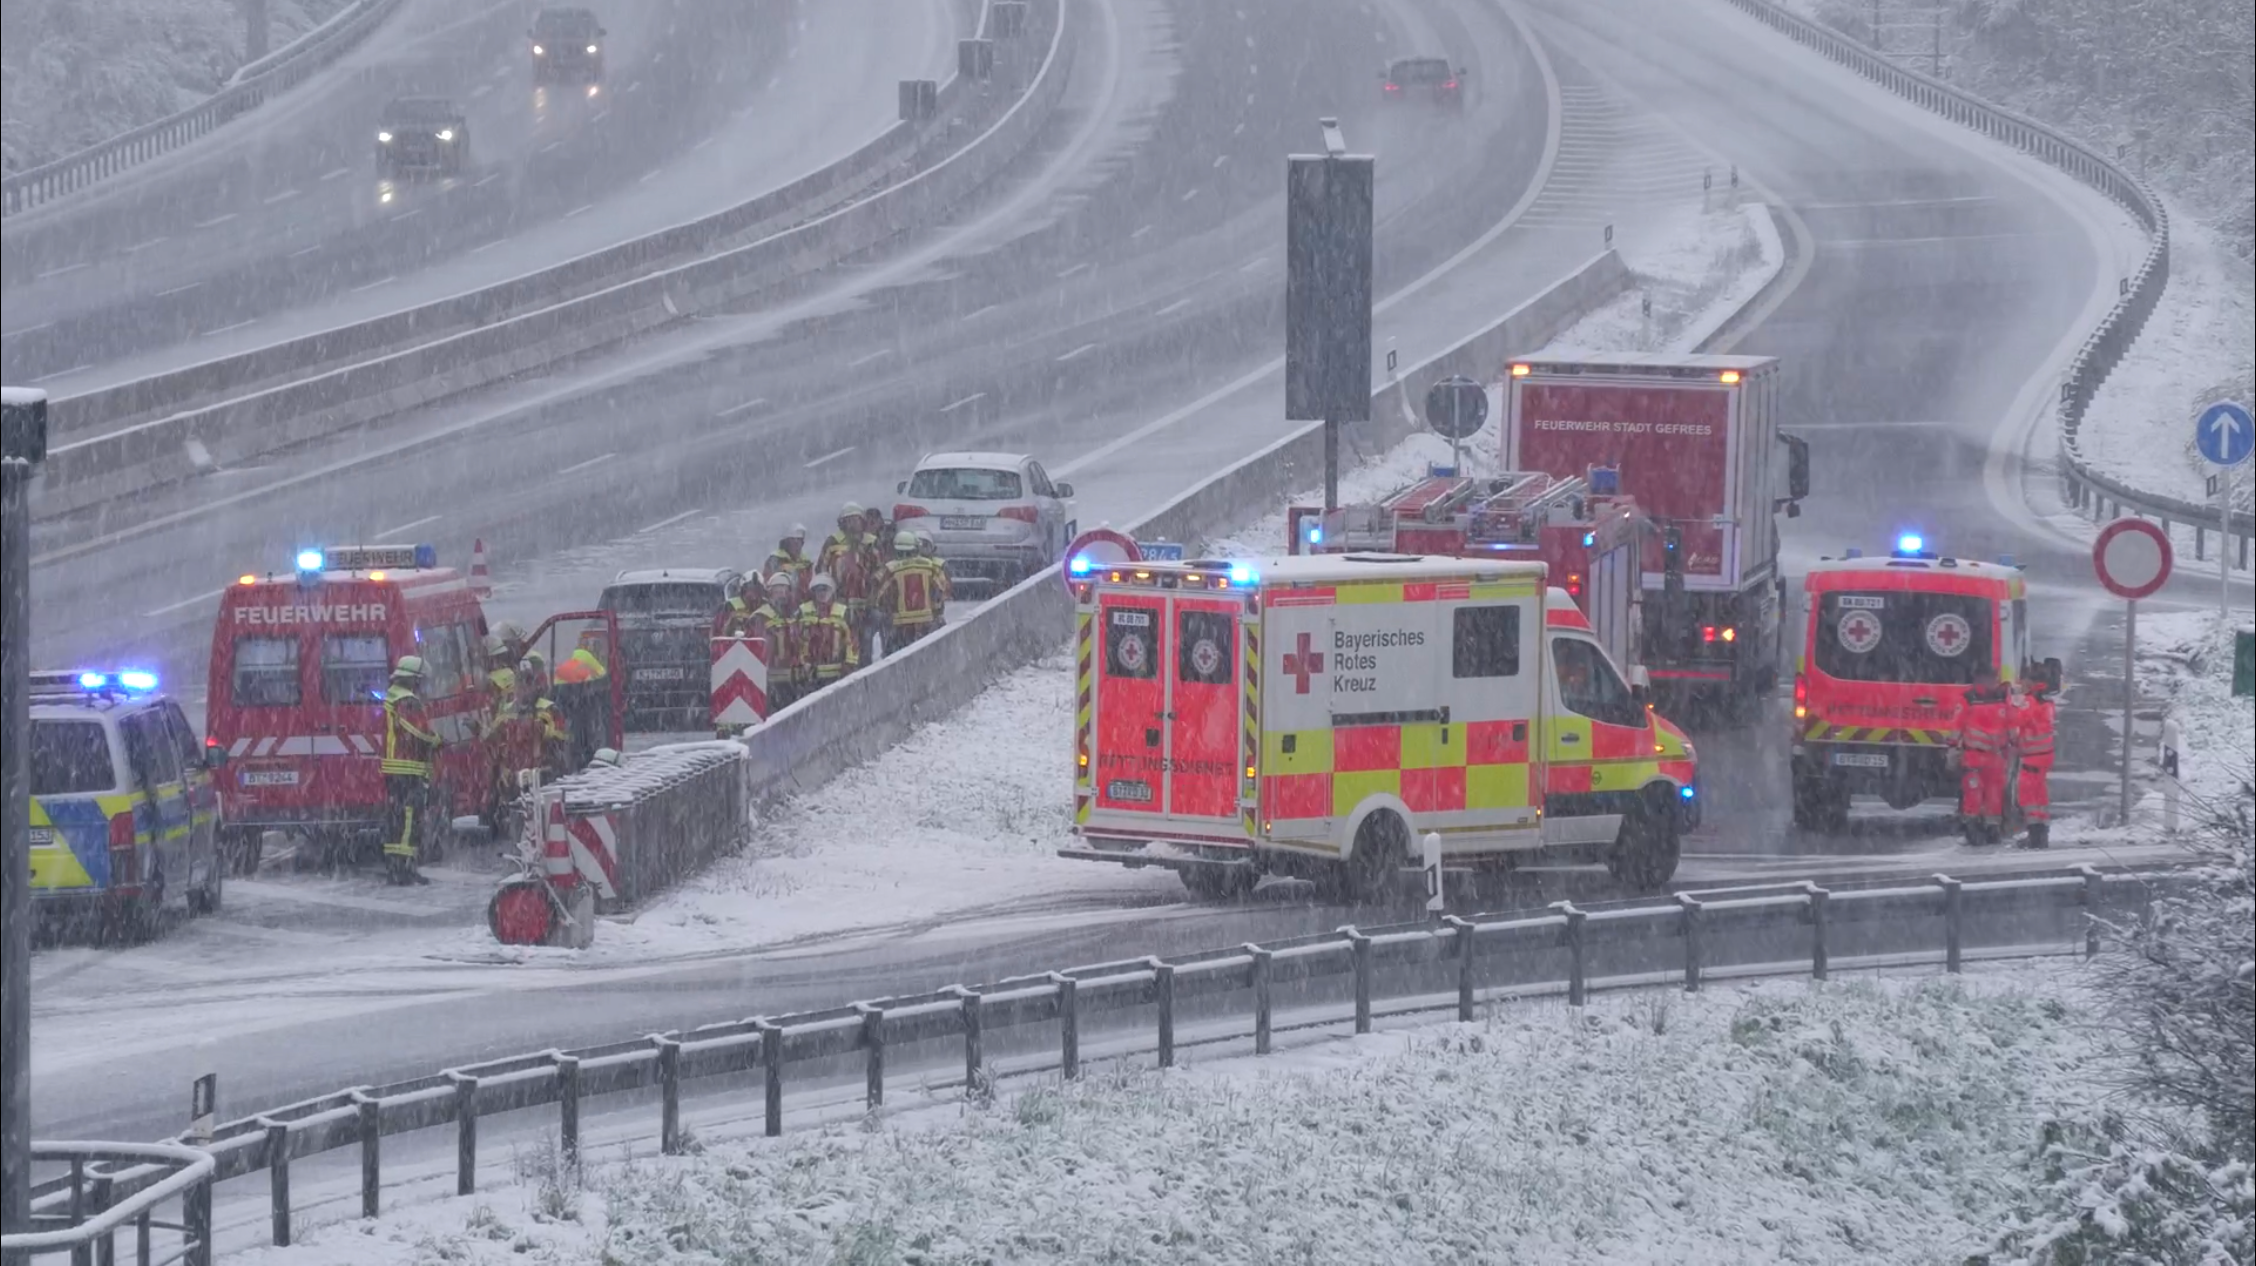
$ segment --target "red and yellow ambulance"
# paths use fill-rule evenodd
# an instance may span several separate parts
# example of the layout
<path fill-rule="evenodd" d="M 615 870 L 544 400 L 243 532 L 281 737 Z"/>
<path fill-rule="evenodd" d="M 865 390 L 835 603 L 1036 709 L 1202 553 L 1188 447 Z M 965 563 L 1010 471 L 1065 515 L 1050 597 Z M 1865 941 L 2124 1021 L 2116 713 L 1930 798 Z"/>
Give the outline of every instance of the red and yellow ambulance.
<path fill-rule="evenodd" d="M 1793 820 L 1798 827 L 1836 832 L 1845 825 L 1851 795 L 1874 795 L 1900 811 L 1934 798 L 1957 799 L 1958 777 L 1949 764 L 1967 691 L 1989 673 L 2009 684 L 2030 670 L 2057 681 L 2058 660 L 2031 661 L 2026 588 L 2021 569 L 2012 564 L 1937 556 L 1917 534 L 1906 534 L 1886 557 L 1867 557 L 1851 549 L 1844 558 L 1824 560 L 1804 577 L 1804 640 L 1795 667 L 1791 744 Z"/>
<path fill-rule="evenodd" d="M 1075 834 L 1065 857 L 1174 868 L 1196 894 L 1218 897 L 1250 888 L 1263 872 L 1310 877 L 1355 900 L 1383 895 L 1428 832 L 1441 835 L 1445 866 L 1497 872 L 1530 859 L 1600 861 L 1636 887 L 1659 887 L 1676 869 L 1680 832 L 1696 822 L 1696 752 L 1680 730 L 1655 716 L 1594 636 L 1587 618 L 1539 563 L 1356 553 L 1251 561 L 1069 565 L 1077 607 L 1078 700 L 1075 733 Z"/>

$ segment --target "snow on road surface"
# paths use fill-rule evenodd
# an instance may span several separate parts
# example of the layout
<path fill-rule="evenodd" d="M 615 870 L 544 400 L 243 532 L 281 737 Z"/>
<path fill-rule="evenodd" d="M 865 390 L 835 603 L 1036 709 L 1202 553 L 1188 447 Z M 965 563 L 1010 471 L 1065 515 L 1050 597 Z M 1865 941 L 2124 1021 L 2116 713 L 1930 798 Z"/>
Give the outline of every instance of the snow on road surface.
<path fill-rule="evenodd" d="M 1473 1024 L 1427 1023 L 1355 1038 L 1332 1031 L 1280 1035 L 1278 1054 L 1255 1059 L 1241 1040 L 1157 1072 L 1144 1055 L 1091 1064 L 1076 1084 L 1046 1073 L 1004 1082 L 991 1107 L 942 1101 L 775 1139 L 709 1133 L 679 1159 L 592 1151 L 581 1173 L 520 1153 L 512 1184 L 303 1233 L 297 1247 L 240 1253 L 244 1266 L 724 1261 L 1549 1262 L 1959 1261 L 1982 1250 L 2038 1185 L 2043 1124 L 2099 1098 L 2099 1030 L 2079 965 L 2017 965 L 1952 978 L 1885 976 L 1602 995 L 1580 1010 L 1551 999 L 1499 1003 Z"/>

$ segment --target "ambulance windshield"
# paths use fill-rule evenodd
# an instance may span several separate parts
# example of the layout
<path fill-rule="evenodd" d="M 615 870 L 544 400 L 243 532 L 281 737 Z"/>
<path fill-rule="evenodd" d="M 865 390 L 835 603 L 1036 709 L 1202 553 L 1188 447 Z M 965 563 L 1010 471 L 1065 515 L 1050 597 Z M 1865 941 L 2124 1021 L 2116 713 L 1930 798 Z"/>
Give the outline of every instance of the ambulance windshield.
<path fill-rule="evenodd" d="M 1847 681 L 1974 685 L 1985 667 L 1993 666 L 1994 603 L 1989 599 L 1960 594 L 1892 591 L 1884 592 L 1834 592 L 1821 595 L 1813 638 L 1816 668 L 1829 677 Z"/>
<path fill-rule="evenodd" d="M 106 732 L 99 721 L 32 719 L 29 738 L 31 795 L 46 796 L 103 793 L 113 789 L 115 778 Z"/>

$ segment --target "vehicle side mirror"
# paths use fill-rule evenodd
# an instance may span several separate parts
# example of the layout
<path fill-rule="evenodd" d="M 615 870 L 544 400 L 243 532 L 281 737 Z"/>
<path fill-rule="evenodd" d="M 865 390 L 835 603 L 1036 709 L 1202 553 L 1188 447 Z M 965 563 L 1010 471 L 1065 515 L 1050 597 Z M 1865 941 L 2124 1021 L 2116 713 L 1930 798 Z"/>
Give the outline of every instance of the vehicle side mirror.
<path fill-rule="evenodd" d="M 1629 686 L 1632 699 L 1640 705 L 1650 705 L 1650 675 L 1645 666 L 1641 664 L 1632 667 L 1629 672 Z"/>
<path fill-rule="evenodd" d="M 1070 483 L 1060 482 L 1055 485 L 1057 497 L 1069 499 L 1075 496 L 1073 487 Z"/>
<path fill-rule="evenodd" d="M 897 494 L 906 494 L 907 480 L 897 481 L 896 490 Z"/>
<path fill-rule="evenodd" d="M 1461 79 L 1467 77 L 1468 73 L 1466 69 L 1462 67 L 1455 68 L 1454 74 Z"/>
<path fill-rule="evenodd" d="M 1807 441 L 1801 437 L 1781 432 L 1779 438 L 1788 448 L 1788 462 L 1787 481 L 1789 498 L 1798 499 L 1810 495 L 1810 471 L 1809 448 Z"/>

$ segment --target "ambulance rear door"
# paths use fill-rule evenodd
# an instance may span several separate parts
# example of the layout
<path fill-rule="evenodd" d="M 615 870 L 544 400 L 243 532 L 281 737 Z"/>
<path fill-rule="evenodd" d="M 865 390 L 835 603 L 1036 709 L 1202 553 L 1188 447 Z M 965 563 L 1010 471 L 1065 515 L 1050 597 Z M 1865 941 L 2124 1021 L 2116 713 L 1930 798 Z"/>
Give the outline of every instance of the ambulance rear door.
<path fill-rule="evenodd" d="M 1094 790 L 1096 811 L 1157 816 L 1164 812 L 1167 681 L 1161 670 L 1169 647 L 1166 594 L 1157 589 L 1104 588 L 1098 593 L 1095 634 L 1096 682 L 1094 694 L 1095 765 Z"/>
<path fill-rule="evenodd" d="M 1214 596 L 1178 591 L 1168 597 L 1172 650 L 1167 667 L 1165 810 L 1172 817 L 1227 821 L 1239 835 L 1239 755 L 1245 715 L 1240 683 L 1242 663 L 1240 615 L 1243 600 L 1235 595 Z"/>
<path fill-rule="evenodd" d="M 1201 838 L 1241 838 L 1239 758 L 1243 724 L 1241 597 L 1230 594 L 1121 587 L 1100 592 L 1095 620 L 1094 793 L 1096 810 L 1152 817 L 1151 830 L 1165 830 L 1158 819 L 1171 819 L 1177 832 Z"/>

